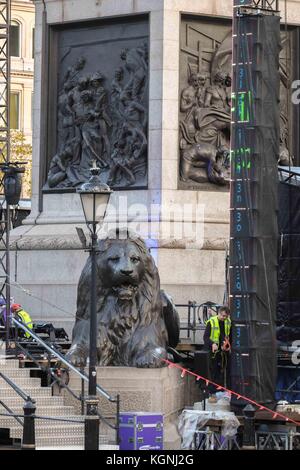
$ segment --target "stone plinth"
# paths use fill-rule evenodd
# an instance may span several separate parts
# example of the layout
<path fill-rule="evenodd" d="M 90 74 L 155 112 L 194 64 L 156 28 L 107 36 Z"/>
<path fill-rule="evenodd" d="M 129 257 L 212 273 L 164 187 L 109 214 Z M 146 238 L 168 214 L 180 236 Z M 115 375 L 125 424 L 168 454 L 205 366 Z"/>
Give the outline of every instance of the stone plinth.
<path fill-rule="evenodd" d="M 77 283 L 86 258 L 76 234 L 76 226 L 84 227 L 83 215 L 78 194 L 66 193 L 49 194 L 42 191 L 47 173 L 45 151 L 48 133 L 45 118 L 47 111 L 47 84 L 44 77 L 48 77 L 47 64 L 50 60 L 46 56 L 49 49 L 46 42 L 46 29 L 84 21 L 99 21 L 99 25 L 109 17 L 121 21 L 129 15 L 142 15 L 147 18 L 149 34 L 149 79 L 148 166 L 148 182 L 147 189 L 115 191 L 112 198 L 116 207 L 125 196 L 128 206 L 141 205 L 148 210 L 132 228 L 149 241 L 149 246 L 159 269 L 162 287 L 172 295 L 175 303 L 187 304 L 190 299 L 201 303 L 207 300 L 222 302 L 224 286 L 224 268 L 225 252 L 229 230 L 229 193 L 208 191 L 191 191 L 178 189 L 179 74 L 180 56 L 180 12 L 209 16 L 213 15 L 230 17 L 232 8 L 230 0 L 217 7 L 210 2 L 161 0 L 149 1 L 141 0 L 129 1 L 59 0 L 36 0 L 35 51 L 35 77 L 32 191 L 32 212 L 22 227 L 12 232 L 12 279 L 22 285 L 13 288 L 13 295 L 31 314 L 35 321 L 53 321 L 56 325 L 65 327 L 70 335 L 73 326 L 76 307 Z M 177 215 L 167 213 L 170 207 L 179 205 L 179 212 L 185 204 L 203 207 L 202 233 L 201 239 L 185 233 L 177 234 Z M 152 205 L 160 207 L 161 212 L 158 218 L 150 212 Z M 118 215 L 120 219 L 128 214 L 120 209 Z M 189 223 L 193 230 L 195 223 L 193 215 Z M 182 320 L 186 321 L 186 314 L 182 310 Z M 135 214 L 129 213 L 129 219 L 135 219 Z M 154 229 L 148 225 L 155 220 Z"/>
<path fill-rule="evenodd" d="M 107 392 L 112 396 L 120 395 L 121 405 L 121 412 L 134 411 L 155 412 L 164 414 L 164 449 L 180 449 L 180 437 L 177 430 L 177 419 L 179 414 L 184 407 L 190 405 L 194 398 L 194 393 L 195 384 L 187 377 L 181 378 L 181 373 L 179 369 L 165 367 L 160 369 L 145 369 L 118 367 L 101 367 L 97 369 L 97 383 Z M 105 399 L 100 397 L 99 402 L 99 412 L 105 416 L 115 414 L 116 407 Z M 81 379 L 77 377 L 74 373 L 71 373 L 69 386 L 80 393 L 81 385 Z M 69 394 L 65 391 L 65 395 L 66 405 L 71 399 Z M 101 432 L 105 432 L 104 428 Z"/>
<path fill-rule="evenodd" d="M 12 259 L 12 278 L 21 284 L 13 292 L 16 301 L 22 303 L 36 321 L 54 321 L 57 326 L 65 326 L 70 334 L 74 320 L 76 301 L 77 282 L 86 257 L 76 235 L 76 226 L 84 224 L 82 211 L 78 195 L 69 193 L 48 194 L 42 191 L 47 172 L 44 152 L 48 125 L 45 118 L 48 114 L 47 107 L 49 49 L 46 39 L 51 28 L 79 23 L 100 22 L 113 19 L 122 21 L 122 17 L 141 15 L 147 18 L 149 35 L 149 117 L 147 133 L 148 137 L 148 189 L 116 191 L 112 197 L 117 205 L 122 197 L 127 197 L 128 205 L 141 204 L 149 210 L 152 204 L 161 207 L 162 211 L 158 219 L 149 214 L 136 225 L 136 231 L 145 238 L 151 238 L 151 251 L 156 261 L 161 277 L 162 287 L 171 294 L 176 304 L 187 304 L 190 299 L 201 303 L 209 300 L 221 303 L 223 299 L 225 279 L 225 253 L 229 237 L 229 193 L 206 188 L 197 190 L 181 189 L 179 178 L 180 79 L 181 25 L 184 17 L 201 18 L 213 32 L 215 23 L 225 21 L 229 28 L 232 15 L 232 0 L 217 1 L 207 0 L 115 0 L 35 0 L 36 13 L 35 36 L 35 77 L 33 115 L 32 213 L 23 226 L 12 233 L 12 245 L 16 252 Z M 168 215 L 168 207 L 178 204 L 181 208 L 186 204 L 203 207 L 203 235 L 200 240 L 185 234 L 177 235 L 178 224 L 175 216 Z M 297 25 L 300 20 L 298 1 L 292 0 L 287 2 L 287 23 Z M 145 226 L 154 219 L 158 221 L 154 231 Z M 197 55 L 205 57 L 210 47 L 205 46 Z M 186 321 L 186 313 L 182 311 L 182 320 Z M 284 3 L 280 1 L 280 8 L 284 9 Z M 192 215 L 191 224 L 196 224 Z M 50 105 L 54 97 L 50 96 Z"/>

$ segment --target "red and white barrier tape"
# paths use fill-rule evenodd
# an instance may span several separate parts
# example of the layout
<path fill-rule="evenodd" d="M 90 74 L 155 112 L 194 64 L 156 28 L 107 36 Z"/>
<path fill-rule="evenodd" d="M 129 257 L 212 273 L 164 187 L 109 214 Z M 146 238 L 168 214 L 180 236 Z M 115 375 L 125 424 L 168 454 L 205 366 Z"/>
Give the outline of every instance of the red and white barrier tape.
<path fill-rule="evenodd" d="M 274 420 L 278 417 L 283 418 L 286 422 L 290 422 L 296 425 L 296 426 L 300 426 L 300 422 L 287 417 L 281 413 L 274 411 L 260 404 L 249 398 L 220 385 L 215 383 L 208 379 L 185 368 L 166 359 L 161 358 L 161 360 L 167 364 L 169 368 L 174 368 L 178 369 L 182 371 L 181 376 L 183 379 L 186 374 L 191 375 L 195 377 L 197 381 L 201 380 L 205 382 L 207 386 L 210 384 L 216 387 L 217 390 L 227 392 L 235 396 L 238 400 L 242 399 L 255 406 L 261 411 L 265 411 L 271 414 Z"/>

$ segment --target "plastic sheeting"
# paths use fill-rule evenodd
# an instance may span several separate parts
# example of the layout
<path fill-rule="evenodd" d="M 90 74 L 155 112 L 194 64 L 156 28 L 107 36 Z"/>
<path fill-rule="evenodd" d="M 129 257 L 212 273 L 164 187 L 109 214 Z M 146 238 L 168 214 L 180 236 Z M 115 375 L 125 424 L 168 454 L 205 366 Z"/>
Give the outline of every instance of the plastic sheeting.
<path fill-rule="evenodd" d="M 178 429 L 182 440 L 181 449 L 192 449 L 195 432 L 204 428 L 208 421 L 213 420 L 217 420 L 222 421 L 222 436 L 227 437 L 234 437 L 240 424 L 234 413 L 226 411 L 207 411 L 189 410 L 185 409 L 181 414 L 179 420 Z"/>

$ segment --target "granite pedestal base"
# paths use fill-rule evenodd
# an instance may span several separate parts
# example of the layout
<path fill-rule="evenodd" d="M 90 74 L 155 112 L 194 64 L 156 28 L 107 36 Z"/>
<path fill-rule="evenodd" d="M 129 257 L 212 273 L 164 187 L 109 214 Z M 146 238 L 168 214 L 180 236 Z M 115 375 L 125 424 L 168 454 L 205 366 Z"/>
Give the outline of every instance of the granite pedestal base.
<path fill-rule="evenodd" d="M 188 377 L 182 378 L 180 370 L 174 368 L 148 369 L 144 369 L 120 367 L 101 367 L 97 369 L 97 383 L 107 392 L 113 396 L 120 395 L 121 411 L 127 411 L 154 412 L 163 414 L 164 418 L 164 449 L 175 450 L 180 448 L 180 437 L 177 428 L 178 416 L 184 407 L 190 405 L 194 398 L 194 390 L 196 386 L 194 382 L 190 381 Z M 107 416 L 115 413 L 116 407 L 107 400 L 101 397 L 99 399 L 99 410 L 102 415 Z M 74 373 L 71 373 L 69 386 L 80 393 L 81 381 Z M 66 404 L 70 404 L 71 396 L 64 391 Z M 104 426 L 100 433 L 109 433 L 113 439 L 114 435 Z"/>

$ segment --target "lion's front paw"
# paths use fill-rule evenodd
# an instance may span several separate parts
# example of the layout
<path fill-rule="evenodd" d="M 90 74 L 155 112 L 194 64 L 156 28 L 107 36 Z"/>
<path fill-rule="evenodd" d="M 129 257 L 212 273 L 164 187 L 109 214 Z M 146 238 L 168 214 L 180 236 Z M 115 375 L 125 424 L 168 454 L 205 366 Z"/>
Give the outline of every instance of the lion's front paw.
<path fill-rule="evenodd" d="M 78 348 L 74 347 L 76 348 L 71 348 L 67 355 L 66 354 L 66 359 L 73 365 L 78 368 L 82 368 L 86 366 L 87 357 L 85 353 L 82 348 Z"/>
<path fill-rule="evenodd" d="M 155 350 L 148 351 L 138 357 L 135 362 L 136 362 L 135 366 L 141 368 L 160 368 L 165 366 L 165 362 L 161 360 L 166 357 L 166 353 L 167 354 L 165 350 L 161 348 L 159 348 L 159 352 L 157 349 Z"/>

